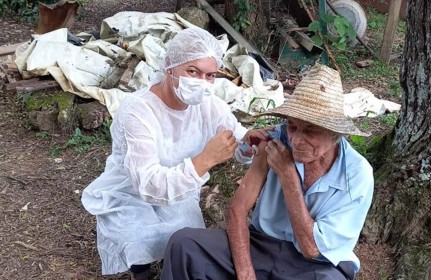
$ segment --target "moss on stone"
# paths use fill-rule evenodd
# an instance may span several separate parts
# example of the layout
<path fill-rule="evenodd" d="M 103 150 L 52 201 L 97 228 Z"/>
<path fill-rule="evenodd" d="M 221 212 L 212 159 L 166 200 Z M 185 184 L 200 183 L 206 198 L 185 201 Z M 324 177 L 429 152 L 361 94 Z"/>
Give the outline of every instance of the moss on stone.
<path fill-rule="evenodd" d="M 75 95 L 67 92 L 61 91 L 56 91 L 52 92 L 38 92 L 32 93 L 30 97 L 24 102 L 25 109 L 29 112 L 36 111 L 52 111 L 53 109 L 58 110 L 57 121 L 59 125 L 63 128 L 73 124 L 73 120 L 74 118 L 73 113 L 75 101 Z"/>
<path fill-rule="evenodd" d="M 70 93 L 62 91 L 57 91 L 55 92 L 37 92 L 33 93 L 30 97 L 25 103 L 25 107 L 27 111 L 49 110 L 51 108 L 55 106 L 60 110 L 62 110 L 73 107 L 74 101 L 75 96 Z"/>

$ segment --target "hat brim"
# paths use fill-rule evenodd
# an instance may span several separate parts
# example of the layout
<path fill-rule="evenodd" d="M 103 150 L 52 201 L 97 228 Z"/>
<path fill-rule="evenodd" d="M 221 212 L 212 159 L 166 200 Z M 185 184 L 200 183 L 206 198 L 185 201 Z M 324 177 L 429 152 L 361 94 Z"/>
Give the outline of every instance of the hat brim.
<path fill-rule="evenodd" d="M 325 128 L 332 131 L 340 134 L 364 136 L 367 137 L 371 135 L 370 133 L 366 133 L 359 130 L 350 119 L 343 115 L 336 114 L 330 115 L 326 114 L 329 112 L 314 112 L 307 108 L 301 108 L 297 106 L 290 106 L 288 101 L 286 103 L 277 108 L 264 112 L 258 115 L 261 116 L 270 115 L 287 119 L 289 118 L 293 118 L 308 122 L 317 126 Z M 326 116 L 323 118 L 322 116 Z"/>

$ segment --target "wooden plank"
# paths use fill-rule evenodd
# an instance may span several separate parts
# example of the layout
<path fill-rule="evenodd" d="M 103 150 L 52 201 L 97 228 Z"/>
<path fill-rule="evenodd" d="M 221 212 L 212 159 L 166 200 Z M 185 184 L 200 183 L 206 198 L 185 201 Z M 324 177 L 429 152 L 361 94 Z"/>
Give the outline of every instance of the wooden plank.
<path fill-rule="evenodd" d="M 16 83 L 6 84 L 5 94 L 6 93 L 15 93 L 15 92 L 20 94 L 22 93 L 34 91 L 38 91 L 52 89 L 61 89 L 60 85 L 54 80 L 45 80 L 47 79 L 42 80 L 41 78 L 37 77 L 38 78 L 34 78 L 25 80 L 17 81 Z"/>
<path fill-rule="evenodd" d="M 40 81 L 34 84 L 19 86 L 16 87 L 16 92 L 19 94 L 36 91 L 49 90 L 57 89 L 57 90 L 61 89 L 61 86 L 54 80 L 40 80 Z"/>
<path fill-rule="evenodd" d="M 35 30 L 35 34 L 43 34 L 62 28 L 70 28 L 73 24 L 78 13 L 78 9 L 81 5 L 76 1 L 60 1 L 56 3 L 52 4 L 45 4 L 40 1 L 38 6 L 39 12 L 39 19 L 38 24 Z"/>
<path fill-rule="evenodd" d="M 13 61 L 9 61 L 11 60 L 5 62 L 5 63 L 7 67 L 7 70 L 11 72 L 17 72 L 18 74 L 19 70 L 17 64 Z"/>
<path fill-rule="evenodd" d="M 141 61 L 138 57 L 134 56 L 133 56 L 131 60 L 128 62 L 127 67 L 120 79 L 119 83 L 127 87 L 128 84 L 130 79 L 132 78 L 134 71 L 136 67 L 139 63 Z"/>
<path fill-rule="evenodd" d="M 395 37 L 397 27 L 399 20 L 401 6 L 402 0 L 392 0 L 390 4 L 388 16 L 384 34 L 383 41 L 381 49 L 380 56 L 385 62 L 389 62 Z"/>
<path fill-rule="evenodd" d="M 0 46 L 0 57 L 3 56 L 9 55 L 10 54 L 14 54 L 16 50 L 22 43 L 18 43 L 16 44 L 6 45 Z"/>
<path fill-rule="evenodd" d="M 219 76 L 233 80 L 234 79 L 238 77 L 240 75 L 235 75 L 231 73 L 230 73 L 228 69 L 227 70 L 223 69 L 218 69 L 218 71 L 217 72 Z"/>
<path fill-rule="evenodd" d="M 253 46 L 236 30 L 210 5 L 207 1 L 203 0 L 197 0 L 205 11 L 212 16 L 212 17 L 230 36 L 239 44 L 246 48 L 248 52 L 256 54 L 260 56 L 274 74 L 276 74 L 275 70 L 270 63 L 262 53 Z"/>
<path fill-rule="evenodd" d="M 287 43 L 292 49 L 296 49 L 294 50 L 300 49 L 300 45 L 290 36 L 286 34 L 282 34 L 282 38 L 286 41 L 284 42 Z"/>
<path fill-rule="evenodd" d="M 9 70 L 8 65 L 1 63 L 0 64 L 0 68 L 4 74 L 5 74 L 7 79 L 9 83 L 15 83 L 16 81 L 13 71 Z"/>
<path fill-rule="evenodd" d="M 308 51 L 311 52 L 320 54 L 324 51 L 321 47 L 317 46 L 309 36 L 303 32 L 297 31 L 295 31 L 295 34 L 294 39 Z"/>
<path fill-rule="evenodd" d="M 390 1 L 376 0 L 355 0 L 358 2 L 364 7 L 370 7 L 375 9 L 380 12 L 385 14 L 389 12 Z M 400 19 L 405 19 L 407 15 L 408 0 L 402 0 L 400 15 Z"/>
<path fill-rule="evenodd" d="M 177 12 L 181 9 L 182 5 L 182 1 L 180 0 L 178 0 L 176 1 L 175 12 Z"/>

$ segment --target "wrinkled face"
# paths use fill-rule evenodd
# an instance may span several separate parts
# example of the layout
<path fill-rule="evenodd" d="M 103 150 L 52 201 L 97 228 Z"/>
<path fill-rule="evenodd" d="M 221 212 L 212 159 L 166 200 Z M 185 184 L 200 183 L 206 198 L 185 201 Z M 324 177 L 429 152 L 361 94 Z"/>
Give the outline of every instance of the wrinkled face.
<path fill-rule="evenodd" d="M 287 130 L 288 138 L 292 146 L 292 153 L 295 160 L 302 163 L 309 163 L 321 159 L 331 152 L 333 152 L 337 147 L 336 141 L 337 137 L 337 134 L 331 131 L 304 121 L 291 118 L 293 119 L 288 119 L 288 123 Z"/>
<path fill-rule="evenodd" d="M 191 61 L 167 70 L 169 74 L 171 74 L 174 78 L 174 85 L 176 89 L 178 86 L 178 79 L 180 76 L 196 78 L 200 79 L 204 79 L 209 82 L 213 84 L 217 74 L 218 67 L 216 60 L 211 57 L 201 59 L 192 61 Z"/>

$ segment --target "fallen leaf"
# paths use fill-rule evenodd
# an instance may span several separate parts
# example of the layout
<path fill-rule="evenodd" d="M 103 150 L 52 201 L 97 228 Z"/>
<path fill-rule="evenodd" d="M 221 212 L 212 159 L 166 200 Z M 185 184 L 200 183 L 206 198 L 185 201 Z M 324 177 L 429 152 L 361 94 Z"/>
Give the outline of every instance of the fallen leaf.
<path fill-rule="evenodd" d="M 20 211 L 27 211 L 28 210 L 28 206 L 30 203 L 29 201 L 27 204 L 20 209 Z"/>

